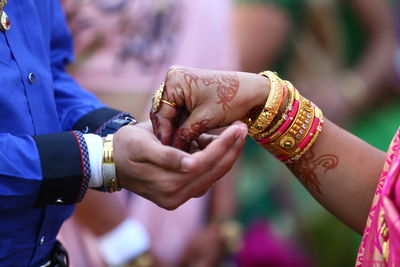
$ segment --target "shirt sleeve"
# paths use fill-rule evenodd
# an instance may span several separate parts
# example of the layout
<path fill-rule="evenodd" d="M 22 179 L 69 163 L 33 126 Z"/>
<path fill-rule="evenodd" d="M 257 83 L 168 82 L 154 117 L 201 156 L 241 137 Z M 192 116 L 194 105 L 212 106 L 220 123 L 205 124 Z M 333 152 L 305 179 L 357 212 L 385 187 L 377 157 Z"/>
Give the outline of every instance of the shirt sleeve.
<path fill-rule="evenodd" d="M 51 36 L 49 44 L 50 52 L 50 68 L 54 86 L 54 94 L 58 116 L 61 127 L 61 132 L 44 135 L 19 135 L 8 133 L 0 133 L 0 200 L 0 207 L 6 209 L 21 210 L 53 204 L 71 204 L 79 202 L 86 193 L 91 175 L 90 164 L 87 145 L 81 131 L 70 131 L 77 128 L 92 131 L 97 129 L 101 130 L 107 125 L 109 121 L 124 114 L 119 111 L 108 108 L 101 104 L 94 95 L 83 90 L 65 71 L 65 67 L 72 59 L 71 39 L 67 29 L 64 16 L 60 7 L 59 1 L 51 1 L 53 10 L 51 22 Z"/>
<path fill-rule="evenodd" d="M 90 176 L 90 166 L 87 151 L 86 143 L 80 132 L 74 131 L 45 135 L 31 136 L 27 135 L 17 136 L 6 133 L 0 133 L 0 159 L 2 163 L 0 167 L 0 206 L 5 208 L 10 207 L 16 210 L 43 206 L 49 204 L 72 204 L 80 201 L 86 193 Z"/>

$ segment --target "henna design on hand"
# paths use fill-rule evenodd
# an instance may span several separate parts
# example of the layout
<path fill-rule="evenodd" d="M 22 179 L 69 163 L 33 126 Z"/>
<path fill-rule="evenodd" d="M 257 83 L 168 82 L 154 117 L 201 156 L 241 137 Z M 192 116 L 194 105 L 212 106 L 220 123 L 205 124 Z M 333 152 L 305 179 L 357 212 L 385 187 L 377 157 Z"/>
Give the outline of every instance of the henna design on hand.
<path fill-rule="evenodd" d="M 318 178 L 315 172 L 318 167 L 322 167 L 324 170 L 323 172 L 324 174 L 329 170 L 335 169 L 339 163 L 339 159 L 336 155 L 332 154 L 324 154 L 317 157 L 313 150 L 311 148 L 300 160 L 294 163 L 287 164 L 289 168 L 298 178 L 306 187 L 321 194 L 322 194 L 320 187 L 321 183 Z"/>
<path fill-rule="evenodd" d="M 190 100 L 192 95 L 193 85 L 200 86 L 198 82 L 201 82 L 203 86 L 207 87 L 212 85 L 216 85 L 216 90 L 219 100 L 215 103 L 222 104 L 224 111 L 228 108 L 231 109 L 229 104 L 236 96 L 238 92 L 240 84 L 239 78 L 236 72 L 221 72 L 217 74 L 213 74 L 203 73 L 197 74 L 193 72 L 184 70 L 177 70 L 182 71 L 184 79 L 189 89 L 188 95 Z M 188 106 L 191 107 L 191 104 Z"/>
<path fill-rule="evenodd" d="M 157 138 L 158 139 L 162 141 L 161 138 L 162 137 L 160 131 L 159 132 L 160 126 L 161 125 L 159 119 L 152 110 L 150 113 L 150 118 L 152 122 L 153 127 L 153 131 L 155 135 Z"/>
<path fill-rule="evenodd" d="M 217 92 L 218 95 L 220 99 L 217 103 L 218 104 L 222 104 L 224 111 L 226 107 L 227 108 L 231 109 L 229 105 L 227 104 L 230 102 L 234 99 L 237 94 L 239 87 L 240 83 L 238 77 L 236 73 L 231 74 L 227 73 L 225 73 L 221 75 L 221 82 L 218 83 Z"/>
<path fill-rule="evenodd" d="M 210 119 L 205 119 L 198 122 L 192 123 L 189 128 L 182 128 L 177 130 L 175 134 L 175 140 L 177 140 L 174 146 L 179 148 L 183 148 L 187 149 L 189 146 L 192 140 L 196 139 L 199 135 L 206 132 L 210 130 L 211 128 L 209 124 L 212 120 Z"/>

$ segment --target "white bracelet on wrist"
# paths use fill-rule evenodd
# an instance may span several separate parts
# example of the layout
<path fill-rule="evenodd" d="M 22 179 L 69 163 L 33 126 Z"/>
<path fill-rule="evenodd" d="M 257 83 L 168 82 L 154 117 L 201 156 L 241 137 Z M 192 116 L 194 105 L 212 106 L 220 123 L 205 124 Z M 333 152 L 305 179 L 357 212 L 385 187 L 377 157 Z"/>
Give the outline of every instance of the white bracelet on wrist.
<path fill-rule="evenodd" d="M 140 255 L 150 249 L 151 242 L 149 234 L 143 225 L 137 220 L 130 218 L 128 218 L 111 231 L 98 238 L 98 247 L 103 258 L 108 265 L 121 265 Z"/>

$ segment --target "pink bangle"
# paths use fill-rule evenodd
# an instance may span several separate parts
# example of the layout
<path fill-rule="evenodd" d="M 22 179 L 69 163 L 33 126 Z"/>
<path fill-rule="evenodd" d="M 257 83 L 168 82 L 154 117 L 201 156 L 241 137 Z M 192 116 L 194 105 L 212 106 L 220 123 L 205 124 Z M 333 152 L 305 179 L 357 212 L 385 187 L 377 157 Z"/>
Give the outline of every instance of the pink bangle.
<path fill-rule="evenodd" d="M 297 113 L 299 108 L 299 101 L 296 99 L 293 105 L 293 107 L 289 115 L 282 115 L 284 116 L 288 116 L 284 123 L 282 125 L 277 131 L 266 137 L 260 140 L 256 140 L 257 143 L 262 144 L 268 143 L 272 141 L 276 138 L 276 134 L 279 133 L 284 133 L 288 128 L 293 121 L 293 119 Z"/>
<path fill-rule="evenodd" d="M 315 107 L 316 111 L 317 111 L 317 115 L 315 118 L 318 122 L 315 127 L 314 129 L 314 124 L 311 130 L 310 128 L 310 132 L 307 137 L 309 136 L 308 141 L 304 142 L 303 147 L 298 147 L 295 152 L 296 156 L 290 158 L 291 161 L 295 161 L 301 158 L 309 149 L 314 143 L 318 137 L 320 132 L 322 131 L 322 129 L 324 122 L 322 113 L 318 107 Z"/>
<path fill-rule="evenodd" d="M 318 126 L 320 126 L 320 119 L 316 117 L 315 117 L 312 125 L 310 131 L 307 136 L 299 145 L 297 149 L 298 151 L 299 152 L 305 148 L 310 142 L 311 140 L 314 136 L 317 130 Z M 281 155 L 276 157 L 278 160 L 283 161 L 285 162 L 290 160 L 290 159 L 288 155 Z"/>
<path fill-rule="evenodd" d="M 301 143 L 300 143 L 298 147 L 299 149 L 303 149 L 310 141 L 316 131 L 318 125 L 320 121 L 319 118 L 315 117 L 309 133 L 306 138 L 303 139 Z"/>
<path fill-rule="evenodd" d="M 324 123 L 322 111 L 314 104 L 302 96 L 298 92 L 291 83 L 283 80 L 289 93 L 289 98 L 285 109 L 279 119 L 272 118 L 271 122 L 274 125 L 269 125 L 260 132 L 250 131 L 250 135 L 254 138 L 256 142 L 272 154 L 278 159 L 286 163 L 290 163 L 300 159 L 313 146 L 322 130 L 322 127 Z"/>

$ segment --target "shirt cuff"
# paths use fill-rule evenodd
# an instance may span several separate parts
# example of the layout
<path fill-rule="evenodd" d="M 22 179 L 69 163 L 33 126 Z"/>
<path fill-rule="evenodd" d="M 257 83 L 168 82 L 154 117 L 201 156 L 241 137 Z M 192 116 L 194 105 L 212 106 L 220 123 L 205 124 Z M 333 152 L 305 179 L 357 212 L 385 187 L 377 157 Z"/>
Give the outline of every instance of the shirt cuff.
<path fill-rule="evenodd" d="M 44 135 L 32 136 L 36 143 L 40 157 L 42 173 L 42 181 L 40 190 L 37 198 L 34 207 L 39 207 L 50 204 L 73 204 L 82 200 L 87 190 L 91 174 L 87 145 L 81 132 L 75 131 L 70 132 L 66 132 Z"/>
<path fill-rule="evenodd" d="M 99 251 L 108 265 L 121 265 L 140 255 L 150 249 L 151 242 L 148 232 L 140 222 L 130 218 L 125 220 L 114 229 L 108 233 L 98 238 Z"/>
<path fill-rule="evenodd" d="M 89 185 L 90 188 L 98 188 L 103 186 L 102 172 L 101 169 L 102 165 L 103 145 L 103 141 L 101 137 L 97 135 L 93 134 L 84 134 L 83 136 L 86 142 L 88 150 L 91 174 Z"/>

